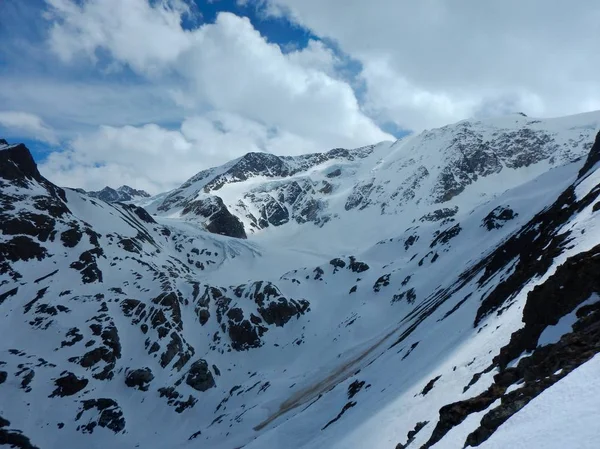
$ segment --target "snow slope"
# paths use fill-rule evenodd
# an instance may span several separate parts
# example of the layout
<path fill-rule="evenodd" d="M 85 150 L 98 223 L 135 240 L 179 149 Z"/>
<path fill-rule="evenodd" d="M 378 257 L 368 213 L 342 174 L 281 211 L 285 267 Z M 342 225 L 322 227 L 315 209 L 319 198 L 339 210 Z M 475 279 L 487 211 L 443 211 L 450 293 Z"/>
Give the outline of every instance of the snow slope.
<path fill-rule="evenodd" d="M 470 120 L 428 131 L 393 142 L 384 142 L 375 146 L 351 150 L 333 150 L 328 153 L 289 158 L 253 153 L 223 166 L 200 173 L 166 196 L 147 207 L 149 212 L 203 222 L 207 217 L 189 212 L 189 203 L 215 196 L 221 198 L 226 208 L 242 222 L 247 236 L 270 245 L 285 245 L 303 248 L 318 238 L 330 252 L 363 250 L 383 239 L 396 236 L 398 232 L 423 219 L 468 214 L 475 207 L 492 199 L 506 190 L 531 180 L 550 169 L 586 156 L 600 123 L 600 114 L 595 112 L 566 118 L 538 120 L 519 115 L 476 121 Z"/>
<path fill-rule="evenodd" d="M 551 387 L 530 403 L 486 442 L 482 445 L 482 449 L 522 448 L 541 447 L 552 449 L 572 448 L 593 449 L 597 447 L 600 436 L 600 429 L 598 429 L 598 405 L 600 401 L 600 357 L 596 356 L 567 377 Z"/>
<path fill-rule="evenodd" d="M 4 337 L 0 345 L 0 442 L 26 448 L 132 447 L 289 448 L 425 448 L 500 447 L 519 438 L 536 447 L 545 447 L 538 426 L 523 426 L 564 396 L 564 388 L 578 396 L 595 388 L 593 369 L 600 343 L 598 210 L 600 141 L 592 147 L 600 113 L 542 121 L 516 116 L 478 122 L 467 121 L 392 143 L 293 158 L 253 154 L 200 174 L 147 206 L 153 217 L 139 206 L 104 202 L 73 190 L 58 188 L 42 177 L 24 145 L 3 145 L 0 155 L 0 322 Z M 594 434 L 582 432 L 568 439 L 573 447 L 586 447 Z M 584 402 L 571 411 L 597 418 L 600 412 Z"/>

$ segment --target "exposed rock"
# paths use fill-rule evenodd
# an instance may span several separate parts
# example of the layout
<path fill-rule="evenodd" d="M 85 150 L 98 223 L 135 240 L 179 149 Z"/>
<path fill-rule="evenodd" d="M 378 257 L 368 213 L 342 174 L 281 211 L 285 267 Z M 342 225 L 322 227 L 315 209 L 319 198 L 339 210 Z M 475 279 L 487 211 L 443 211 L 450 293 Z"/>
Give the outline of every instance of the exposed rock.
<path fill-rule="evenodd" d="M 440 375 L 430 380 L 424 388 L 420 394 L 423 396 L 427 395 L 433 388 L 435 384 L 442 376 Z"/>
<path fill-rule="evenodd" d="M 27 187 L 27 180 L 32 180 L 41 181 L 42 177 L 37 168 L 37 165 L 28 149 L 23 143 L 3 148 L 0 152 L 0 177 L 13 183 L 21 187 Z"/>
<path fill-rule="evenodd" d="M 0 416 L 0 446 L 8 446 L 12 448 L 23 449 L 40 449 L 31 443 L 30 439 L 25 436 L 21 431 L 12 429 L 5 429 L 12 424 L 7 420 Z"/>
<path fill-rule="evenodd" d="M 337 416 L 326 424 L 321 430 L 325 430 L 325 429 L 339 420 L 345 413 L 346 412 L 357 404 L 357 402 L 353 401 L 349 401 L 348 404 L 347 402 Z"/>
<path fill-rule="evenodd" d="M 508 207 L 499 206 L 491 211 L 483 220 L 482 226 L 484 226 L 489 230 L 498 229 L 504 226 L 506 222 L 511 220 L 518 216 L 513 210 Z"/>
<path fill-rule="evenodd" d="M 148 193 L 142 190 L 137 190 L 125 185 L 115 189 L 108 187 L 108 186 L 99 191 L 94 191 L 84 192 L 90 196 L 99 199 L 103 201 L 112 203 L 115 202 L 122 202 L 131 201 L 137 198 L 149 198 L 150 196 Z"/>
<path fill-rule="evenodd" d="M 339 168 L 333 170 L 326 175 L 328 178 L 332 178 L 340 176 L 342 173 L 341 169 Z"/>
<path fill-rule="evenodd" d="M 443 245 L 448 243 L 452 239 L 459 235 L 462 229 L 460 225 L 457 224 L 443 231 L 436 236 L 430 245 L 430 248 L 433 248 L 438 245 Z"/>
<path fill-rule="evenodd" d="M 395 449 L 405 449 L 409 447 L 409 446 L 414 440 L 417 434 L 430 422 L 427 421 L 423 421 L 425 422 L 419 422 L 415 425 L 414 429 L 408 432 L 407 437 L 407 442 L 403 444 L 399 443 L 397 444 Z"/>
<path fill-rule="evenodd" d="M 350 262 L 348 266 L 348 267 L 352 272 L 357 273 L 361 273 L 367 271 L 370 267 L 366 263 L 355 260 L 357 259 L 353 256 L 350 256 Z"/>
<path fill-rule="evenodd" d="M 242 222 L 228 210 L 219 196 L 209 196 L 207 198 L 196 200 L 187 204 L 182 211 L 182 215 L 186 215 L 193 214 L 207 219 L 205 226 L 208 231 L 217 234 L 246 239 L 246 234 Z"/>
<path fill-rule="evenodd" d="M 349 385 L 347 393 L 348 399 L 351 399 L 359 393 L 362 389 L 365 384 L 365 381 L 362 381 L 356 380 Z"/>
<path fill-rule="evenodd" d="M 78 227 L 74 227 L 62 232 L 60 237 L 62 242 L 64 246 L 70 248 L 74 248 L 81 240 L 83 233 Z"/>
<path fill-rule="evenodd" d="M 426 214 L 421 217 L 418 221 L 425 222 L 425 221 L 432 222 L 439 221 L 454 217 L 458 211 L 458 206 L 454 206 L 453 208 L 442 208 Z"/>
<path fill-rule="evenodd" d="M 127 371 L 125 379 L 125 384 L 129 387 L 138 389 L 142 391 L 147 391 L 150 384 L 154 378 L 154 376 L 150 368 L 146 367 L 141 369 L 129 370 Z"/>
<path fill-rule="evenodd" d="M 342 269 L 346 266 L 346 262 L 339 258 L 335 258 L 337 259 L 332 259 L 330 262 L 330 264 L 334 266 L 334 273 L 337 272 L 338 269 Z"/>
<path fill-rule="evenodd" d="M 63 373 L 62 377 L 55 379 L 54 382 L 57 387 L 52 393 L 51 397 L 59 396 L 61 397 L 70 396 L 74 395 L 84 389 L 88 385 L 89 381 L 84 378 L 78 378 L 74 373 L 66 372 L 68 373 Z"/>
<path fill-rule="evenodd" d="M 186 384 L 198 391 L 203 392 L 215 386 L 215 382 L 212 374 L 208 367 L 208 364 L 205 360 L 201 359 L 192 364 L 188 372 L 186 379 Z"/>
<path fill-rule="evenodd" d="M 83 415 L 90 416 L 88 422 L 77 427 L 82 433 L 93 433 L 95 428 L 98 426 L 109 429 L 115 433 L 124 432 L 126 423 L 123 413 L 117 402 L 111 399 L 104 398 L 85 400 L 81 402 L 81 407 L 74 420 L 78 421 L 82 419 Z"/>

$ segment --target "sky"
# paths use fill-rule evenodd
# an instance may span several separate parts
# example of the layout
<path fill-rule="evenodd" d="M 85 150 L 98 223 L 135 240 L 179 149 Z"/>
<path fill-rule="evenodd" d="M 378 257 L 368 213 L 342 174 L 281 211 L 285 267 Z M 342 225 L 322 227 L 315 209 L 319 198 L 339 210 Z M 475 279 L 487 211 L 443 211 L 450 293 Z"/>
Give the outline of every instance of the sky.
<path fill-rule="evenodd" d="M 559 116 L 600 109 L 600 61 L 597 49 L 600 43 L 600 3 L 596 0 L 505 0 L 499 3 L 471 0 L 187 0 L 0 0 L 0 138 L 28 144 L 44 175 L 58 185 L 91 189 L 127 184 L 156 194 L 176 187 L 197 172 L 252 151 L 291 155 L 366 145 L 473 117 L 488 117 L 521 111 L 536 117 Z"/>

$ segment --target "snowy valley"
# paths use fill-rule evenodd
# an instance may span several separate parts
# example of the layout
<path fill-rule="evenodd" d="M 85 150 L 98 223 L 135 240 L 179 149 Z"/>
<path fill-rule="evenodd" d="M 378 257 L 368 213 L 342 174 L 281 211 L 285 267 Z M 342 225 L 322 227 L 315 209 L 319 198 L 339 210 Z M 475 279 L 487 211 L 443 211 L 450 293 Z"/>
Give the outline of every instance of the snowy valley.
<path fill-rule="evenodd" d="M 0 403 L 0 444 L 23 448 L 213 448 L 217 449 L 326 448 L 414 449 L 479 447 L 485 449 L 513 447 L 597 448 L 600 389 L 600 258 L 600 137 L 600 112 L 552 119 L 533 119 L 520 114 L 484 120 L 469 120 L 371 146 L 290 157 L 253 152 L 224 165 L 199 172 L 175 190 L 155 196 L 127 187 L 90 192 L 56 186 L 41 175 L 27 147 L 0 140 Z"/>

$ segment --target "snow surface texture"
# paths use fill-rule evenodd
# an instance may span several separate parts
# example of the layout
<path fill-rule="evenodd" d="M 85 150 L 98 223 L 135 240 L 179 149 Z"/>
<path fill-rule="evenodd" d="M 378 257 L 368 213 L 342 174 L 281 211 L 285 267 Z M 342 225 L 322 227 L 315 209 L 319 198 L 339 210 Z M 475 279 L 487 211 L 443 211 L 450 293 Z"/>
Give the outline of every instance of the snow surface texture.
<path fill-rule="evenodd" d="M 287 448 L 405 448 L 520 447 L 546 447 L 544 429 L 561 430 L 543 415 L 567 394 L 574 395 L 569 413 L 593 423 L 600 415 L 592 400 L 598 397 L 596 352 L 600 352 L 599 261 L 598 210 L 600 142 L 593 147 L 600 112 L 551 120 L 535 120 L 519 115 L 477 122 L 466 121 L 392 143 L 290 158 L 255 153 L 199 174 L 174 191 L 128 203 L 108 203 L 78 191 L 57 188 L 40 175 L 26 147 L 0 142 L 0 327 L 0 442 L 26 448 L 134 447 Z M 581 434 L 552 439 L 572 447 L 589 448 L 595 432 L 581 428 Z"/>

